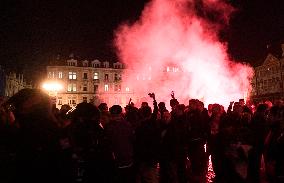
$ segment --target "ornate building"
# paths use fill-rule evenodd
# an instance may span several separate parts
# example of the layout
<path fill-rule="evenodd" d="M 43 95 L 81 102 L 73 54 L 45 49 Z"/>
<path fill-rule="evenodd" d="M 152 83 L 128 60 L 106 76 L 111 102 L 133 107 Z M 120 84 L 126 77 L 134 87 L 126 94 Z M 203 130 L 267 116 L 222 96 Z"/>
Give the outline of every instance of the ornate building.
<path fill-rule="evenodd" d="M 263 64 L 255 68 L 255 75 L 252 82 L 252 91 L 251 95 L 253 100 L 258 101 L 265 100 L 269 100 L 273 101 L 284 97 L 284 90 L 283 86 L 284 82 L 284 44 L 282 44 L 282 57 L 278 58 L 272 55 L 273 54 L 268 54 L 268 55 L 264 61 Z"/>
<path fill-rule="evenodd" d="M 12 96 L 20 90 L 26 88 L 31 88 L 31 86 L 26 84 L 25 80 L 24 82 L 24 78 L 23 74 L 16 74 L 15 72 L 11 72 L 5 76 L 5 95 L 6 97 L 10 97 Z"/>
<path fill-rule="evenodd" d="M 87 102 L 91 102 L 97 105 L 103 102 L 113 105 L 114 104 L 123 105 L 127 104 L 133 93 L 132 89 L 128 86 L 123 86 L 122 81 L 122 72 L 124 68 L 123 64 L 118 62 L 111 64 L 108 62 L 100 62 L 99 60 L 87 61 L 89 60 L 79 61 L 72 58 L 66 61 L 65 61 L 63 65 L 58 64 L 53 66 L 47 66 L 47 79 L 44 87 L 54 99 L 56 103 L 57 108 L 59 108 L 64 104 L 68 104 L 71 106 L 75 106 L 83 101 Z"/>

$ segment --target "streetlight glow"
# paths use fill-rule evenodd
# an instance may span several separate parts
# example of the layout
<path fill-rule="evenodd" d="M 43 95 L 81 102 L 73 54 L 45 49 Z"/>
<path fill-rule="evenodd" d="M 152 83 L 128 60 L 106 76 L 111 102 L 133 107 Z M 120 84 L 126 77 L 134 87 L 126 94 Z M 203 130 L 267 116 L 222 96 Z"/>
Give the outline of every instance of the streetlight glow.
<path fill-rule="evenodd" d="M 50 83 L 43 83 L 42 88 L 47 91 L 59 91 L 63 89 L 63 86 L 61 84 L 54 82 Z"/>

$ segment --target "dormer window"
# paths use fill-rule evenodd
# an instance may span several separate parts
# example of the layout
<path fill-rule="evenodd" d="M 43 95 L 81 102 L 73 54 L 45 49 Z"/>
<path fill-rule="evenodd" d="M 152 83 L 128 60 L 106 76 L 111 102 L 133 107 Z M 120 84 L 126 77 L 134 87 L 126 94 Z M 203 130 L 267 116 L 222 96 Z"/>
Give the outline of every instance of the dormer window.
<path fill-rule="evenodd" d="M 103 68 L 109 68 L 109 62 L 103 62 Z"/>
<path fill-rule="evenodd" d="M 67 65 L 70 66 L 77 66 L 77 60 L 71 59 L 72 60 L 67 60 Z"/>
<path fill-rule="evenodd" d="M 122 64 L 118 62 L 114 63 L 114 68 L 117 69 L 121 69 L 122 68 Z"/>
<path fill-rule="evenodd" d="M 96 60 L 92 61 L 92 67 L 97 68 L 101 67 L 100 66 L 100 61 L 99 60 Z"/>
<path fill-rule="evenodd" d="M 88 67 L 88 61 L 86 60 L 84 61 L 83 62 L 83 67 Z"/>

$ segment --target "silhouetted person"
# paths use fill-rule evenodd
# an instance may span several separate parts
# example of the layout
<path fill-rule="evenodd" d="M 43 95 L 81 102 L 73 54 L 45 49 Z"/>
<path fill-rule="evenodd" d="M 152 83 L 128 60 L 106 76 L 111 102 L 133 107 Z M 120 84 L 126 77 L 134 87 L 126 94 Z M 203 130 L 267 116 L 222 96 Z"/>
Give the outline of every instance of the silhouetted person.
<path fill-rule="evenodd" d="M 157 183 L 158 181 L 157 171 L 158 155 L 159 142 L 160 138 L 159 130 L 157 122 L 157 116 L 158 110 L 157 103 L 154 99 L 153 106 L 154 104 L 154 109 L 153 114 L 150 107 L 142 107 L 139 111 L 142 118 L 140 125 L 136 128 L 135 133 L 136 136 L 135 141 L 135 160 L 137 168 L 137 172 L 136 183 Z"/>
<path fill-rule="evenodd" d="M 33 89 L 23 89 L 13 96 L 8 102 L 15 106 L 14 112 L 16 120 L 19 125 L 19 131 L 16 154 L 16 168 L 14 178 L 14 182 L 46 182 L 48 183 L 56 181 L 62 181 L 62 173 L 60 169 L 60 150 L 58 140 L 59 142 L 55 119 L 52 113 L 52 107 L 49 96 L 39 90 Z"/>
<path fill-rule="evenodd" d="M 110 149 L 112 153 L 115 164 L 116 173 L 115 182 L 121 182 L 130 183 L 134 182 L 133 167 L 133 150 L 134 132 L 130 123 L 125 120 L 122 115 L 122 109 L 119 105 L 115 105 L 110 108 L 111 118 L 110 122 L 105 126 L 105 130 L 107 139 L 108 140 Z"/>

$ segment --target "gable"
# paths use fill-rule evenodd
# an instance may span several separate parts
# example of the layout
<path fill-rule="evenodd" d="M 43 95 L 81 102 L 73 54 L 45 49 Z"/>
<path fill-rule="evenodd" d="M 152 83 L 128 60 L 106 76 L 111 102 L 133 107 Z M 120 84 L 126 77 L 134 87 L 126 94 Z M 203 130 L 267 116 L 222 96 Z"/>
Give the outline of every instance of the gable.
<path fill-rule="evenodd" d="M 273 54 L 268 54 L 268 55 L 264 61 L 262 65 L 272 65 L 279 64 L 280 63 L 279 59 L 272 55 Z"/>

